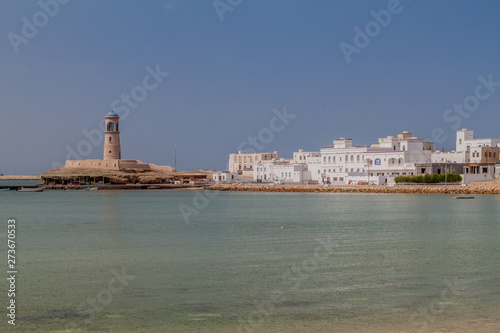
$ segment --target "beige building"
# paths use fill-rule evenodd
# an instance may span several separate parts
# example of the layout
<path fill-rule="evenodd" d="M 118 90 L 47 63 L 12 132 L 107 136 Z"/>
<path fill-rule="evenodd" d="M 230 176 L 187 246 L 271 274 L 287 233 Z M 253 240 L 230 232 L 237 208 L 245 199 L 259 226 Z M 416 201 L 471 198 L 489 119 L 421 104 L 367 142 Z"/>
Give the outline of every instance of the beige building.
<path fill-rule="evenodd" d="M 236 153 L 230 154 L 229 159 L 229 165 L 228 170 L 232 173 L 247 171 L 252 171 L 254 163 L 258 163 L 262 161 L 269 161 L 273 159 L 278 159 L 278 151 L 271 152 L 259 153 L 243 153 L 241 150 Z"/>

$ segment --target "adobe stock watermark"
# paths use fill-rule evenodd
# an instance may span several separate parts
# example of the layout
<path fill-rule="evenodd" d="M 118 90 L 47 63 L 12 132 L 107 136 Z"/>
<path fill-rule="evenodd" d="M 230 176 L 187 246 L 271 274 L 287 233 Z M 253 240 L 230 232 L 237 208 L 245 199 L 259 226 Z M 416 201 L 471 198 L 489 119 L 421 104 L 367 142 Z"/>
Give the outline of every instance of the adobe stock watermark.
<path fill-rule="evenodd" d="M 220 191 L 206 190 L 195 190 L 195 194 L 190 205 L 183 203 L 178 204 L 178 208 L 183 218 L 183 219 L 187 226 L 191 223 L 191 218 L 200 214 L 202 210 L 206 209 L 210 203 L 210 199 L 218 195 Z"/>
<path fill-rule="evenodd" d="M 342 41 L 339 46 L 347 63 L 351 63 L 353 54 L 358 54 L 371 43 L 372 39 L 380 35 L 382 28 L 386 28 L 391 23 L 393 16 L 400 14 L 404 9 L 399 0 L 389 0 L 387 4 L 387 9 L 383 9 L 379 11 L 371 10 L 370 15 L 374 18 L 366 23 L 363 29 L 355 25 L 353 29 L 355 33 L 352 44 Z"/>
<path fill-rule="evenodd" d="M 39 30 L 47 25 L 50 19 L 55 17 L 59 12 L 61 5 L 65 5 L 71 1 L 69 0 L 42 0 L 38 1 L 41 10 L 33 14 L 31 20 L 24 16 L 20 19 L 23 23 L 19 34 L 12 32 L 7 33 L 7 37 L 13 49 L 16 54 L 20 52 L 19 47 L 23 44 L 28 44 L 30 40 L 37 36 Z"/>
<path fill-rule="evenodd" d="M 443 116 L 444 122 L 450 125 L 452 129 L 457 130 L 461 127 L 463 120 L 468 118 L 471 114 L 479 109 L 481 102 L 483 102 L 490 98 L 495 91 L 497 87 L 500 87 L 500 81 L 493 81 L 493 74 L 489 74 L 486 78 L 482 76 L 478 76 L 477 80 L 479 81 L 474 90 L 474 93 L 465 97 L 461 103 L 454 103 L 452 107 L 444 111 Z M 432 140 L 437 143 L 444 143 L 448 138 L 443 128 L 437 127 L 432 132 Z"/>
<path fill-rule="evenodd" d="M 299 264 L 293 263 L 286 272 L 282 275 L 281 279 L 286 283 L 291 283 L 287 290 L 277 289 L 271 292 L 268 299 L 264 301 L 254 303 L 256 309 L 247 316 L 246 319 L 238 318 L 239 324 L 237 330 L 238 333 L 246 332 L 251 333 L 259 326 L 263 324 L 268 317 L 272 314 L 276 306 L 287 301 L 286 293 L 299 290 L 302 284 L 308 280 L 312 274 L 319 269 L 319 265 L 327 260 L 333 253 L 333 248 L 341 245 L 332 242 L 331 235 L 324 238 L 317 238 L 316 241 L 318 244 L 314 250 L 313 255 L 305 259 Z"/>
<path fill-rule="evenodd" d="M 271 111 L 275 116 L 270 119 L 269 123 L 269 127 L 265 127 L 260 130 L 256 136 L 249 135 L 246 140 L 242 141 L 238 146 L 237 150 L 246 153 L 255 153 L 263 151 L 267 144 L 271 143 L 274 139 L 276 133 L 280 133 L 289 125 L 291 120 L 295 119 L 298 116 L 287 112 L 287 108 L 288 107 L 284 106 L 282 111 L 275 108 Z"/>
<path fill-rule="evenodd" d="M 227 12 L 232 12 L 234 9 L 242 4 L 243 0 L 214 0 L 213 2 L 213 6 L 218 16 L 220 21 L 223 22 L 225 18 L 224 15 Z"/>
<path fill-rule="evenodd" d="M 456 277 L 453 281 L 448 280 L 444 280 L 445 288 L 442 289 L 440 297 L 431 301 L 427 307 L 421 307 L 409 317 L 409 324 L 414 327 L 418 328 L 418 332 L 426 332 L 430 323 L 434 321 L 436 317 L 442 314 L 446 308 L 454 304 L 458 297 L 464 294 L 465 288 L 459 284 L 459 283 Z"/>
<path fill-rule="evenodd" d="M 114 269 L 110 271 L 114 277 L 110 279 L 106 288 L 104 288 L 97 293 L 95 297 L 86 299 L 86 300 L 79 304 L 76 310 L 79 314 L 88 317 L 83 322 L 84 325 L 89 325 L 94 319 L 94 315 L 104 311 L 104 306 L 108 305 L 113 301 L 114 295 L 116 295 L 123 291 L 124 287 L 128 286 L 130 281 L 133 281 L 136 277 L 125 272 L 125 267 L 122 267 L 121 274 Z M 76 322 L 72 322 L 66 325 L 66 329 L 81 331 L 81 327 Z"/>
<path fill-rule="evenodd" d="M 119 115 L 122 121 L 129 116 L 131 109 L 136 109 L 139 105 L 139 103 L 145 100 L 150 92 L 156 89 L 170 73 L 161 71 L 158 63 L 155 68 L 147 65 L 145 69 L 147 73 L 143 78 L 141 84 L 134 86 L 129 93 L 122 93 L 120 97 L 115 99 L 111 102 L 111 109 Z M 65 148 L 67 152 L 66 160 L 81 160 L 90 155 L 96 146 L 102 147 L 105 129 L 105 121 L 104 117 L 98 124 L 96 128 L 90 130 L 84 129 L 81 132 L 85 138 L 79 141 L 75 148 L 68 145 Z M 53 161 L 52 168 L 60 168 L 64 166 L 61 162 Z"/>

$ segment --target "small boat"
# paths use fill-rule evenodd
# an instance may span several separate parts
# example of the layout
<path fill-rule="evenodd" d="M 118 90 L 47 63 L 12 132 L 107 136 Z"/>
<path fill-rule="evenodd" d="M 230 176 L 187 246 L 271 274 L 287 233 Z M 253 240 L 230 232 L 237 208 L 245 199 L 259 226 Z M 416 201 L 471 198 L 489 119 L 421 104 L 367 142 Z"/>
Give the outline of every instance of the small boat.
<path fill-rule="evenodd" d="M 97 187 L 94 187 L 90 188 L 90 191 L 96 191 L 99 189 Z"/>
<path fill-rule="evenodd" d="M 88 191 L 92 189 L 87 187 L 83 187 L 81 188 L 65 188 L 65 190 L 81 191 Z"/>
<path fill-rule="evenodd" d="M 0 191 L 8 191 L 11 189 L 9 188 L 1 188 Z"/>
<path fill-rule="evenodd" d="M 470 196 L 460 196 L 456 197 L 452 197 L 455 199 L 473 199 L 476 197 Z"/>
<path fill-rule="evenodd" d="M 30 188 L 22 187 L 16 191 L 21 192 L 43 192 L 45 188 L 46 187 L 42 187 Z"/>
<path fill-rule="evenodd" d="M 148 186 L 147 189 L 152 190 L 162 189 L 162 188 L 161 186 L 151 185 L 153 186 Z"/>

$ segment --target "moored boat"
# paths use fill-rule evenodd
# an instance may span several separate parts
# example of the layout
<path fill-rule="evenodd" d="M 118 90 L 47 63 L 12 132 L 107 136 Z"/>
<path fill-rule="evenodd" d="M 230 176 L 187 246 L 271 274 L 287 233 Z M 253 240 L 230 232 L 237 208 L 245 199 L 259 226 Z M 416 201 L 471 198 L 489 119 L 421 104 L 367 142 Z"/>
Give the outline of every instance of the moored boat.
<path fill-rule="evenodd" d="M 30 188 L 22 187 L 16 191 L 21 192 L 43 192 L 45 188 L 46 187 L 38 187 Z"/>
<path fill-rule="evenodd" d="M 456 199 L 473 199 L 476 197 L 470 196 L 459 196 L 455 197 L 452 198 Z"/>

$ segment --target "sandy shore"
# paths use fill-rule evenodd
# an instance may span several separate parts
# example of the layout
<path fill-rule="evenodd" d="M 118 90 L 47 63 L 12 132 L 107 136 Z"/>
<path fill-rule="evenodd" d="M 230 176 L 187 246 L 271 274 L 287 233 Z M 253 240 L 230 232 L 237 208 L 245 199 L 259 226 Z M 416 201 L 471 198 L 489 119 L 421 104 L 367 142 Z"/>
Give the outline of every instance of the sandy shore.
<path fill-rule="evenodd" d="M 351 186 L 347 185 L 343 186 L 329 186 L 307 185 L 277 185 L 273 186 L 260 184 L 215 184 L 209 188 L 210 190 L 229 191 L 243 191 L 266 192 L 300 192 L 323 193 L 397 193 L 420 194 L 457 194 L 461 195 L 480 194 L 500 194 L 500 185 L 471 185 L 467 186 L 453 185 L 396 185 L 392 187 L 382 186 L 369 186 L 365 185 Z"/>

